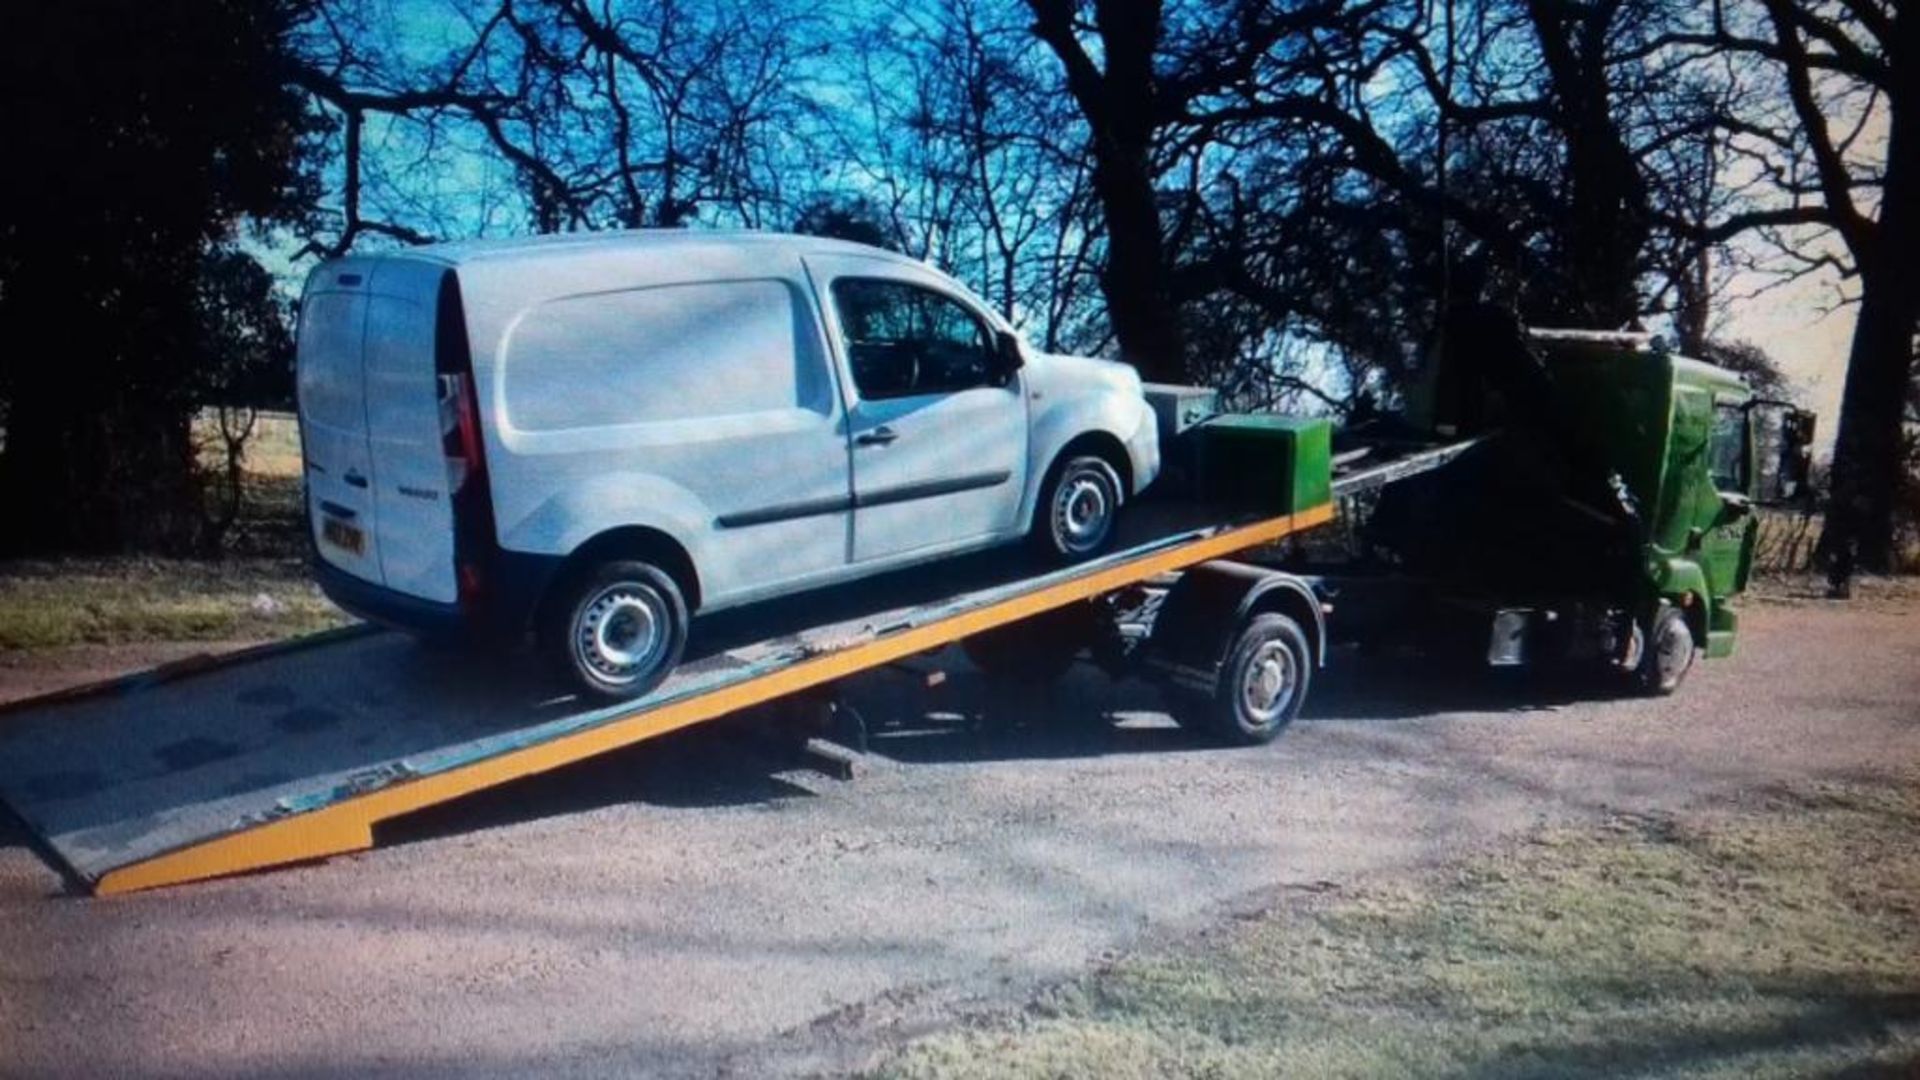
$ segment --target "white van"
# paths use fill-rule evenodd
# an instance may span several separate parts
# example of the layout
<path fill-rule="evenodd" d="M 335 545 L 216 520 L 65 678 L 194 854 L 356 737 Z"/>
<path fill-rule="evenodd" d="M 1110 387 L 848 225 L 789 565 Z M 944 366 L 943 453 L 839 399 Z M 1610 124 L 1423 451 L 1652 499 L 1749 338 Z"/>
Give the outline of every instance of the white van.
<path fill-rule="evenodd" d="M 328 261 L 308 277 L 299 320 L 298 385 L 308 510 L 320 584 L 338 604 L 365 617 L 426 633 L 520 637 L 530 628 L 578 688 L 607 697 L 639 696 L 665 678 L 685 645 L 689 616 L 1028 537 L 1063 560 L 1091 557 L 1112 540 L 1115 514 L 1160 468 L 1155 425 L 1134 370 L 1119 363 L 1031 354 L 1002 320 L 953 280 L 913 260 L 854 243 L 772 234 L 661 230 L 455 244 Z"/>

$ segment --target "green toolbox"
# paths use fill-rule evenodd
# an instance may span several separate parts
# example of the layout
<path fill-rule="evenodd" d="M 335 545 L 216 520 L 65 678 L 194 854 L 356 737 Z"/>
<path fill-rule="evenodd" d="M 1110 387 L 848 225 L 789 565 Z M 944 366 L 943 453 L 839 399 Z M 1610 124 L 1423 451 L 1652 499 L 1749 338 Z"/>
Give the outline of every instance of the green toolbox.
<path fill-rule="evenodd" d="M 1328 419 L 1295 417 L 1269 414 L 1222 414 L 1200 424 L 1187 438 L 1198 436 L 1201 494 L 1209 501 L 1242 510 L 1276 514 L 1298 512 L 1327 503 L 1331 497 L 1331 423 Z"/>

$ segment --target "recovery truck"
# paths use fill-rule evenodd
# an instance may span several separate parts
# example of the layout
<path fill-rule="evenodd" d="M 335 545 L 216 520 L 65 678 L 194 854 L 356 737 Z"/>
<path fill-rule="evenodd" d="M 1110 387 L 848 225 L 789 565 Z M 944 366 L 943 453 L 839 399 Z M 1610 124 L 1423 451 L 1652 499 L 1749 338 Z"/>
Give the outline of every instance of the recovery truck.
<path fill-rule="evenodd" d="M 1089 563 L 1053 570 L 1002 552 L 720 615 L 700 626 L 681 669 L 643 700 L 605 705 L 557 695 L 544 677 L 508 664 L 495 671 L 361 625 L 149 672 L 16 704 L 0 712 L 0 800 L 25 826 L 38 852 L 77 890 L 110 895 L 317 859 L 372 847 L 380 822 L 766 703 L 829 692 L 837 680 L 957 643 L 988 676 L 1044 680 L 1084 656 L 1115 672 L 1159 680 L 1176 721 L 1233 743 L 1268 742 L 1301 712 L 1315 671 L 1339 644 L 1408 643 L 1482 664 L 1584 663 L 1655 692 L 1672 692 L 1699 653 L 1730 655 L 1755 532 L 1754 504 L 1804 485 L 1809 418 L 1758 400 L 1735 375 L 1661 351 L 1642 336 L 1460 333 L 1428 394 L 1401 420 L 1359 420 L 1336 436 L 1328 420 L 1216 414 L 1208 393 L 1167 387 L 1153 392 L 1170 455 L 1166 490 L 1139 506 L 1115 552 Z"/>
<path fill-rule="evenodd" d="M 1031 680 L 1055 673 L 1078 644 L 1115 674 L 1142 672 L 1164 684 L 1169 712 L 1180 724 L 1237 743 L 1269 742 L 1297 714 L 1312 675 L 1334 647 L 1417 652 L 1466 665 L 1540 670 L 1630 692 L 1672 694 L 1699 658 L 1732 656 L 1737 638 L 1737 598 L 1748 584 L 1761 508 L 1806 501 L 1814 416 L 1787 403 L 1760 398 L 1732 371 L 1670 353 L 1649 334 L 1527 330 L 1496 314 L 1467 312 L 1454 329 L 1460 340 L 1402 416 L 1360 421 L 1334 436 L 1329 458 L 1347 529 L 1309 532 L 1101 598 L 1102 615 L 1071 622 L 1069 611 L 1000 628 L 964 643 L 976 666 Z M 1245 453 L 1227 453 L 1227 469 L 1200 467 L 1204 499 L 1229 505 L 1273 483 Z M 1202 453 L 1228 450 L 1270 418 L 1222 416 L 1198 445 Z"/>

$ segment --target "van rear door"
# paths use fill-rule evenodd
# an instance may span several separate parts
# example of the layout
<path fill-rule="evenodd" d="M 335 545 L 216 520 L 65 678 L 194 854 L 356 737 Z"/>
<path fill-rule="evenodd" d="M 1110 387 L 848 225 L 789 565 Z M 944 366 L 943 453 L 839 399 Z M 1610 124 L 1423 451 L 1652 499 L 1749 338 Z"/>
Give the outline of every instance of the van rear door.
<path fill-rule="evenodd" d="M 363 580 L 383 585 L 372 484 L 373 472 L 367 434 L 365 387 L 362 355 L 372 263 L 368 260 L 343 259 L 325 263 L 310 275 L 302 302 L 297 348 L 298 412 L 303 451 L 309 525 L 319 556 L 326 562 Z"/>
<path fill-rule="evenodd" d="M 451 604 L 458 599 L 449 467 L 443 444 L 453 418 L 451 406 L 442 402 L 435 355 L 436 314 L 445 267 L 412 259 L 335 260 L 314 271 L 303 302 L 298 350 L 300 420 L 305 451 L 309 522 L 321 559 L 357 577 L 424 600 Z"/>
<path fill-rule="evenodd" d="M 367 306 L 364 358 L 368 444 L 370 449 L 379 558 L 386 587 L 426 600 L 450 604 L 458 599 L 452 482 L 446 442 L 456 423 L 456 404 L 436 369 L 436 331 L 443 281 L 451 271 L 442 265 L 407 259 L 387 259 L 376 267 Z"/>

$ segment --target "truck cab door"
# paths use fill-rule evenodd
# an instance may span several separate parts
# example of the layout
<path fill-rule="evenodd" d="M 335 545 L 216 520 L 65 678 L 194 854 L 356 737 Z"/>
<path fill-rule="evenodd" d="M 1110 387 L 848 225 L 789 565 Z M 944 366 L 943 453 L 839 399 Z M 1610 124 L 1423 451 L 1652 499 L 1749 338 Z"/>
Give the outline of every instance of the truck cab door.
<path fill-rule="evenodd" d="M 1720 511 L 1703 531 L 1700 547 L 1700 562 L 1713 599 L 1737 594 L 1746 588 L 1757 534 L 1754 483 L 1754 443 L 1750 429 L 1750 410 L 1742 402 L 1715 400 L 1708 440 L 1708 464 L 1713 487 L 1720 499 Z"/>
<path fill-rule="evenodd" d="M 1749 402 L 1745 407 L 1750 414 L 1749 435 L 1753 449 L 1755 503 L 1763 507 L 1795 508 L 1806 514 L 1812 510 L 1814 493 L 1811 484 L 1812 448 L 1817 422 L 1816 414 L 1784 401 L 1762 399 Z"/>

